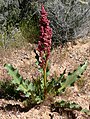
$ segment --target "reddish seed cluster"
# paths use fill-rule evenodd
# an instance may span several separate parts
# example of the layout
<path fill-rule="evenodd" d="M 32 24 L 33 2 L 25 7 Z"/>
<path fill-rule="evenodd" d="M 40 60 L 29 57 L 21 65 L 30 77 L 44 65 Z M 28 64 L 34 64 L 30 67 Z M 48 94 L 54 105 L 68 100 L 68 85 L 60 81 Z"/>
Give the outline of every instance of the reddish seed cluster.
<path fill-rule="evenodd" d="M 40 57 L 40 65 L 41 67 L 45 66 L 46 63 L 49 57 L 50 53 L 51 45 L 52 31 L 52 30 L 49 26 L 50 21 L 47 19 L 47 12 L 45 10 L 43 5 L 42 4 L 41 11 L 40 26 L 40 40 L 38 42 L 38 49 Z"/>

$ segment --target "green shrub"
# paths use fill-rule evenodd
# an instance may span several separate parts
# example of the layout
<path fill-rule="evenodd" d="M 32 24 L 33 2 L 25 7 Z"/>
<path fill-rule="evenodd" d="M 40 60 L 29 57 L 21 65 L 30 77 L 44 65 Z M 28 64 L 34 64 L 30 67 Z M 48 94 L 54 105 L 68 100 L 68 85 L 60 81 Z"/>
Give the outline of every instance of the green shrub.
<path fill-rule="evenodd" d="M 26 40 L 28 42 L 33 43 L 37 41 L 39 37 L 39 27 L 38 29 L 39 25 L 38 27 L 38 22 L 37 22 L 33 19 L 30 18 L 29 20 L 22 20 L 22 22 L 20 24 L 20 28 L 22 35 Z"/>
<path fill-rule="evenodd" d="M 37 26 L 38 22 L 38 17 L 34 16 L 38 13 L 35 10 L 37 6 L 36 2 L 32 1 L 24 0 L 8 0 L 10 1 L 6 0 L 0 0 L 0 46 L 4 48 L 7 48 L 11 46 L 17 47 L 17 46 L 21 46 L 21 42 L 20 41 L 24 42 L 23 41 L 22 39 L 21 41 L 21 37 L 23 39 L 24 36 L 24 41 L 26 41 L 32 42 L 36 39 L 38 38 L 38 24 Z M 15 40 L 15 34 L 16 36 L 17 32 L 22 32 L 22 36 L 18 37 L 18 41 L 17 38 Z M 20 45 L 19 44 L 20 42 Z"/>

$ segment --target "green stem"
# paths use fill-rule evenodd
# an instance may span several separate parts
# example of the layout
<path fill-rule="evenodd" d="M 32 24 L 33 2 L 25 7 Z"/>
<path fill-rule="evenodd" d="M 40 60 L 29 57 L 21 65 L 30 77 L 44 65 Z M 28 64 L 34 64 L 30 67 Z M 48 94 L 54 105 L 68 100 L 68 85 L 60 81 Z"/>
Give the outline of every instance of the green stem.
<path fill-rule="evenodd" d="M 47 63 L 46 61 L 46 65 L 43 70 L 44 74 L 44 100 L 46 98 L 47 92 L 47 86 L 46 88 L 47 80 L 47 76 L 46 72 L 47 68 Z"/>

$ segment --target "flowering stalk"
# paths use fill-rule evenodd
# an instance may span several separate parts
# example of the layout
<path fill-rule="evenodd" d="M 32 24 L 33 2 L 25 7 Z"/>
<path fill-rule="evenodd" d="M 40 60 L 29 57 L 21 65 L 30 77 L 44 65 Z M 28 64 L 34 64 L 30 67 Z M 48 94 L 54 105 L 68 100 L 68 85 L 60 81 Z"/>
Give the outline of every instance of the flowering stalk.
<path fill-rule="evenodd" d="M 40 37 L 38 43 L 39 58 L 40 59 L 39 64 L 42 69 L 43 67 L 44 81 L 44 95 L 45 97 L 47 93 L 46 88 L 47 77 L 46 73 L 48 62 L 49 56 L 50 56 L 51 42 L 52 34 L 52 30 L 49 26 L 50 21 L 47 19 L 47 12 L 45 10 L 43 4 L 41 7 L 41 11 L 40 26 Z"/>

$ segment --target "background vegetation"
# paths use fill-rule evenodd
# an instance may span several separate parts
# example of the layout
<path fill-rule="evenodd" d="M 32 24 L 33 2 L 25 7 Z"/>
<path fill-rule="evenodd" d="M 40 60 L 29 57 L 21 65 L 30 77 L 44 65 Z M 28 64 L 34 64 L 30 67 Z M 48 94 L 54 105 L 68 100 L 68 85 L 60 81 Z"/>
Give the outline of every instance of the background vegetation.
<path fill-rule="evenodd" d="M 56 44 L 64 43 L 70 40 L 71 41 L 76 38 L 78 37 L 82 37 L 86 35 L 90 32 L 90 1 L 88 0 L 46 0 L 4 0 L 0 0 L 0 46 L 4 47 L 5 48 L 11 46 L 16 46 L 18 47 L 21 43 L 26 41 L 31 42 L 33 42 L 37 40 L 38 39 L 39 29 L 38 21 L 39 17 L 41 3 L 43 3 L 44 4 L 46 9 L 48 12 L 49 18 L 51 22 L 51 26 L 53 30 L 53 45 L 58 45 Z"/>

